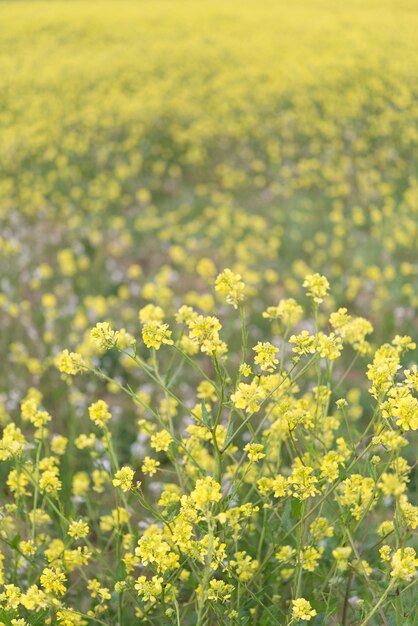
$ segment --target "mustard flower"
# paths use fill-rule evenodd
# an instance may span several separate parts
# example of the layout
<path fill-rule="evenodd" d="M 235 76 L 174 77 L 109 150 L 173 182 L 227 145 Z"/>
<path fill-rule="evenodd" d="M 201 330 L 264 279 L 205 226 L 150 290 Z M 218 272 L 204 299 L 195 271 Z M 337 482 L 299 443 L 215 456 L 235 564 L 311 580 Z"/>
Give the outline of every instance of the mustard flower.
<path fill-rule="evenodd" d="M 303 287 L 307 289 L 307 295 L 312 298 L 315 303 L 319 303 L 323 302 L 323 298 L 327 295 L 330 285 L 326 277 L 316 273 L 315 274 L 307 275 L 304 280 Z"/>
<path fill-rule="evenodd" d="M 147 456 L 148 457 L 145 457 L 144 461 L 141 467 L 141 471 L 146 475 L 152 476 L 156 473 L 159 466 L 160 466 L 160 462 L 152 458 Z"/>
<path fill-rule="evenodd" d="M 87 367 L 82 355 L 76 352 L 69 352 L 68 349 L 64 349 L 61 354 L 57 355 L 55 360 L 55 364 L 59 371 L 66 374 L 71 375 L 76 375 L 77 373 L 85 371 L 86 367 Z"/>
<path fill-rule="evenodd" d="M 197 509 L 204 510 L 209 504 L 218 502 L 222 497 L 220 485 L 212 477 L 208 476 L 206 478 L 197 480 L 194 490 L 191 492 L 190 496 L 191 500 Z"/>
<path fill-rule="evenodd" d="M 66 577 L 64 573 L 59 569 L 49 568 L 45 568 L 42 573 L 40 580 L 41 584 L 47 592 L 56 595 L 62 595 L 66 592 L 66 588 L 64 584 L 66 581 Z"/>
<path fill-rule="evenodd" d="M 319 332 L 316 337 L 316 350 L 322 358 L 326 358 L 329 360 L 334 360 L 338 358 L 341 354 L 342 347 L 342 343 L 341 338 L 337 336 L 333 333 L 327 335 L 321 332 Z"/>
<path fill-rule="evenodd" d="M 410 581 L 415 576 L 418 565 L 418 560 L 414 548 L 410 547 L 406 547 L 397 550 L 392 557 L 391 562 L 392 569 L 390 576 L 405 581 Z"/>
<path fill-rule="evenodd" d="M 258 342 L 256 346 L 252 349 L 257 353 L 254 359 L 255 364 L 260 366 L 261 371 L 273 372 L 275 368 L 279 361 L 275 357 L 278 351 L 278 349 L 269 342 Z"/>
<path fill-rule="evenodd" d="M 296 335 L 292 335 L 289 340 L 289 343 L 295 344 L 293 350 L 296 354 L 301 355 L 314 354 L 316 347 L 316 340 L 315 336 L 309 334 L 308 330 L 303 330 L 300 334 Z"/>
<path fill-rule="evenodd" d="M 145 344 L 148 348 L 155 348 L 157 351 L 161 346 L 162 344 L 173 345 L 173 342 L 171 338 L 171 332 L 169 329 L 168 324 L 164 324 L 156 320 L 152 320 L 144 324 L 142 331 L 142 337 Z"/>
<path fill-rule="evenodd" d="M 232 593 L 234 589 L 233 585 L 228 584 L 221 580 L 211 579 L 209 585 L 208 596 L 208 600 L 215 601 L 225 602 L 231 598 Z"/>
<path fill-rule="evenodd" d="M 248 443 L 244 448 L 248 455 L 249 461 L 251 463 L 255 463 L 257 462 L 266 456 L 263 452 L 264 448 L 264 445 L 255 443 Z"/>
<path fill-rule="evenodd" d="M 215 286 L 216 291 L 224 295 L 225 295 L 227 303 L 232 304 L 237 309 L 239 302 L 243 300 L 244 298 L 245 285 L 241 278 L 242 278 L 240 274 L 235 274 L 228 268 L 221 272 L 216 279 Z"/>
<path fill-rule="evenodd" d="M 142 308 L 139 312 L 138 316 L 141 323 L 145 324 L 152 321 L 156 321 L 161 322 L 164 318 L 164 312 L 162 308 L 150 303 Z"/>
<path fill-rule="evenodd" d="M 151 436 L 150 446 L 158 452 L 162 451 L 167 452 L 169 448 L 170 444 L 173 440 L 171 435 L 166 429 L 162 429 L 164 430 L 159 431 Z"/>
<path fill-rule="evenodd" d="M 267 309 L 262 315 L 264 318 L 274 320 L 279 318 L 285 328 L 290 328 L 298 323 L 303 318 L 303 308 L 292 298 L 291 298 L 281 300 L 277 306 L 269 307 Z"/>
<path fill-rule="evenodd" d="M 112 482 L 114 486 L 119 486 L 125 493 L 131 489 L 134 475 L 134 471 L 129 466 L 124 466 L 115 473 L 115 476 Z"/>
<path fill-rule="evenodd" d="M 195 315 L 189 319 L 187 323 L 189 330 L 189 339 L 199 345 L 202 352 L 210 354 L 221 354 L 226 351 L 226 345 L 220 340 L 219 331 L 221 328 L 221 324 L 217 318 L 212 316 Z"/>
<path fill-rule="evenodd" d="M 87 536 L 89 532 L 89 527 L 87 523 L 82 520 L 72 521 L 69 526 L 68 533 L 72 538 L 77 539 L 83 538 Z"/>
<path fill-rule="evenodd" d="M 259 412 L 260 408 L 260 403 L 265 399 L 265 392 L 262 386 L 258 384 L 255 378 L 250 384 L 240 383 L 235 393 L 231 395 L 231 400 L 238 409 L 243 409 L 249 413 Z"/>
<path fill-rule="evenodd" d="M 390 559 L 391 554 L 392 550 L 391 550 L 390 546 L 389 546 L 385 544 L 379 550 L 380 557 L 382 561 L 389 561 Z"/>
<path fill-rule="evenodd" d="M 310 602 L 303 598 L 298 598 L 292 601 L 292 618 L 298 621 L 304 620 L 309 621 L 317 614 L 316 610 L 312 608 Z"/>
<path fill-rule="evenodd" d="M 21 429 L 12 422 L 4 427 L 2 438 L 0 440 L 0 461 L 7 460 L 14 457 L 18 457 L 22 454 L 25 443 L 25 439 Z"/>
<path fill-rule="evenodd" d="M 98 427 L 103 428 L 112 417 L 107 404 L 104 400 L 99 400 L 89 406 L 89 417 Z"/>
<path fill-rule="evenodd" d="M 163 590 L 163 577 L 154 576 L 149 580 L 147 580 L 146 576 L 141 576 L 137 578 L 135 588 L 139 596 L 146 602 L 150 602 L 154 603 L 161 594 Z"/>
<path fill-rule="evenodd" d="M 109 322 L 100 322 L 91 330 L 90 335 L 91 341 L 101 350 L 107 350 L 115 346 L 118 336 L 118 331 L 114 331 L 111 326 Z"/>

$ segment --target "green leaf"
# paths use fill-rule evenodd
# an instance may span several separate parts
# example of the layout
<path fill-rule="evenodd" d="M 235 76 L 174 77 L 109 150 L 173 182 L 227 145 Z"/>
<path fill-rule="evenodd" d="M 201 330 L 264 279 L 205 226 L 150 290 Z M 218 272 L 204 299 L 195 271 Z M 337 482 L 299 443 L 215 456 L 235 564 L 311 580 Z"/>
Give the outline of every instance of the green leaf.
<path fill-rule="evenodd" d="M 48 615 L 48 611 L 42 611 L 42 612 L 35 615 L 31 615 L 27 620 L 29 625 L 32 626 L 41 626 L 45 624 L 46 618 Z"/>
<path fill-rule="evenodd" d="M 168 513 L 165 515 L 165 519 L 168 523 L 169 522 L 173 521 L 178 515 L 179 511 L 179 507 L 177 503 L 175 503 L 169 507 Z"/>
<path fill-rule="evenodd" d="M 301 515 L 302 506 L 302 502 L 296 498 L 290 498 L 291 502 L 291 506 L 292 516 L 295 521 L 297 521 L 300 519 Z"/>
<path fill-rule="evenodd" d="M 124 562 L 121 559 L 118 564 L 115 574 L 116 578 L 117 581 L 124 580 L 126 577 L 126 570 Z"/>
<path fill-rule="evenodd" d="M 16 549 L 17 549 L 19 544 L 21 540 L 21 536 L 18 532 L 9 544 L 11 548 Z"/>
<path fill-rule="evenodd" d="M 339 479 L 342 481 L 346 480 L 347 476 L 346 468 L 342 465 L 339 465 L 338 468 L 339 475 Z"/>
<path fill-rule="evenodd" d="M 292 498 L 288 498 L 288 499 L 285 504 L 281 520 L 281 527 L 283 531 L 287 532 L 291 529 L 292 525 Z"/>
<path fill-rule="evenodd" d="M 227 430 L 225 442 L 226 442 L 225 445 L 231 441 L 234 435 L 234 424 L 232 419 L 230 419 L 229 422 Z"/>
<path fill-rule="evenodd" d="M 206 408 L 206 406 L 204 400 L 203 399 L 201 403 L 203 422 L 209 429 L 211 426 L 210 416 Z"/>
<path fill-rule="evenodd" d="M 11 617 L 9 617 L 8 612 L 7 613 L 4 609 L 0 608 L 0 618 L 6 626 L 10 626 L 11 622 Z"/>

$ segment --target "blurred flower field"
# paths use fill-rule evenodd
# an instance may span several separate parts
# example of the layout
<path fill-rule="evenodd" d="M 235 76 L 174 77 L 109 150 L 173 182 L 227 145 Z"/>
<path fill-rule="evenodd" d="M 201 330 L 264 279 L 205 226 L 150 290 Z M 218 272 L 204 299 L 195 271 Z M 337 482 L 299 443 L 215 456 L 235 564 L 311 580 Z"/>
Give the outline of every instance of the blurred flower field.
<path fill-rule="evenodd" d="M 416 626 L 417 492 L 418 375 L 417 371 L 418 243 L 418 5 L 411 0 L 283 1 L 112 0 L 30 1 L 0 3 L 0 341 L 3 351 L 0 381 L 0 625 L 213 625 Z"/>

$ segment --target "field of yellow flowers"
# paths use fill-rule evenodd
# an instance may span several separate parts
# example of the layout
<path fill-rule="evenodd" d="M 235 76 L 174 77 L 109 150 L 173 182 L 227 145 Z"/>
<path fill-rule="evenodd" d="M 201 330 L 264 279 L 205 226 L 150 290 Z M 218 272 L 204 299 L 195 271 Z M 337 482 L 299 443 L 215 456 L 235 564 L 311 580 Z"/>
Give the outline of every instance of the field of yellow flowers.
<path fill-rule="evenodd" d="M 261 0 L 152 0 L 7 0 L 0 3 L 0 399 L 0 626 L 384 626 L 418 626 L 417 589 L 418 269 L 418 6 L 415 0 Z"/>

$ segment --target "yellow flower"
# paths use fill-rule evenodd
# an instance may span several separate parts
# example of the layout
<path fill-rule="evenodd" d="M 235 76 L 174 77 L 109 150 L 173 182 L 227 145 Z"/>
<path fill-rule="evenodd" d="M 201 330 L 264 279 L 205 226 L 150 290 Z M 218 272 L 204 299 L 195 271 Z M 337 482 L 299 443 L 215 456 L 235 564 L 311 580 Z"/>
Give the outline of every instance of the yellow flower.
<path fill-rule="evenodd" d="M 308 547 L 304 548 L 301 559 L 302 563 L 302 568 L 307 571 L 313 572 L 317 567 L 318 563 L 324 551 L 324 547 L 315 548 L 313 545 Z"/>
<path fill-rule="evenodd" d="M 2 438 L 0 440 L 0 461 L 7 460 L 21 455 L 25 444 L 25 439 L 21 430 L 12 422 L 4 427 Z"/>
<path fill-rule="evenodd" d="M 119 470 L 115 474 L 115 476 L 112 482 L 114 486 L 119 486 L 125 493 L 131 489 L 134 475 L 134 471 L 128 466 L 124 466 Z"/>
<path fill-rule="evenodd" d="M 175 319 L 177 323 L 182 324 L 186 324 L 196 315 L 192 307 L 186 305 L 182 305 L 178 310 L 175 316 Z"/>
<path fill-rule="evenodd" d="M 89 489 L 90 483 L 89 475 L 85 471 L 81 471 L 75 473 L 73 477 L 72 486 L 73 495 L 81 497 L 85 497 Z"/>
<path fill-rule="evenodd" d="M 384 561 L 388 561 L 390 560 L 390 556 L 392 551 L 389 545 L 383 545 L 379 550 L 380 558 Z"/>
<path fill-rule="evenodd" d="M 375 505 L 374 480 L 368 477 L 364 477 L 358 474 L 354 474 L 345 480 L 339 488 L 340 493 L 339 498 L 341 504 L 350 508 L 352 514 L 355 519 L 360 519 L 362 513 Z"/>
<path fill-rule="evenodd" d="M 154 320 L 149 322 L 145 323 L 142 329 L 142 337 L 145 344 L 148 348 L 154 347 L 157 351 L 162 344 L 173 345 L 173 341 L 171 339 L 171 332 L 169 329 L 168 324 L 164 324 L 156 320 Z"/>
<path fill-rule="evenodd" d="M 5 584 L 4 587 L 4 592 L 0 596 L 2 602 L 4 602 L 5 608 L 8 610 L 13 610 L 17 609 L 20 603 L 21 599 L 21 591 L 18 587 L 13 584 Z"/>
<path fill-rule="evenodd" d="M 292 298 L 290 298 L 281 300 L 277 306 L 270 307 L 262 314 L 265 319 L 280 319 L 285 328 L 289 328 L 297 324 L 302 319 L 303 313 L 302 307 Z"/>
<path fill-rule="evenodd" d="M 62 609 L 57 611 L 57 619 L 60 626 L 84 626 L 85 621 L 81 615 L 74 610 L 70 609 Z"/>
<path fill-rule="evenodd" d="M 332 537 L 334 532 L 334 527 L 329 525 L 327 519 L 324 517 L 317 517 L 310 525 L 309 529 L 313 539 L 316 542 L 322 541 L 325 537 Z"/>
<path fill-rule="evenodd" d="M 31 494 L 26 488 L 29 483 L 29 480 L 26 474 L 22 471 L 15 470 L 11 470 L 8 475 L 6 483 L 10 490 L 15 496 L 20 497 L 25 496 Z"/>
<path fill-rule="evenodd" d="M 293 352 L 300 355 L 304 355 L 311 354 L 315 353 L 316 345 L 316 340 L 315 336 L 310 335 L 307 330 L 303 330 L 300 334 L 291 336 L 288 342 L 296 345 L 293 348 Z"/>
<path fill-rule="evenodd" d="M 275 356 L 279 350 L 269 342 L 258 342 L 256 346 L 252 349 L 257 353 L 253 363 L 260 366 L 261 371 L 273 372 L 278 362 Z"/>
<path fill-rule="evenodd" d="M 27 556 L 31 556 L 36 553 L 36 547 L 33 541 L 31 540 L 27 540 L 29 541 L 23 541 L 19 542 L 19 548 L 23 554 Z"/>
<path fill-rule="evenodd" d="M 245 581 L 251 580 L 254 574 L 257 570 L 259 566 L 259 561 L 253 558 L 244 551 L 234 553 L 234 559 L 230 561 L 230 565 L 235 568 L 237 574 L 240 580 Z"/>
<path fill-rule="evenodd" d="M 100 322 L 90 331 L 90 337 L 93 343 L 101 350 L 106 350 L 114 347 L 116 343 L 118 336 L 118 331 L 114 331 L 111 326 L 109 322 Z"/>
<path fill-rule="evenodd" d="M 197 509 L 204 510 L 209 504 L 218 502 L 222 497 L 220 484 L 208 475 L 206 478 L 197 480 L 195 488 L 190 495 L 191 500 Z"/>
<path fill-rule="evenodd" d="M 99 400 L 89 406 L 89 417 L 98 427 L 103 428 L 106 424 L 112 417 L 108 406 L 106 402 L 102 400 Z"/>
<path fill-rule="evenodd" d="M 316 486 L 318 479 L 313 474 L 314 469 L 309 466 L 304 466 L 300 465 L 294 469 L 292 474 L 288 480 L 293 489 L 293 496 L 299 499 L 303 500 L 316 495 L 319 491 Z"/>
<path fill-rule="evenodd" d="M 348 561 L 350 556 L 352 552 L 352 548 L 349 546 L 341 546 L 336 548 L 332 551 L 332 555 L 335 559 L 337 563 L 337 567 L 338 571 L 343 572 L 348 569 Z"/>
<path fill-rule="evenodd" d="M 156 473 L 159 466 L 160 466 L 160 462 L 152 458 L 147 456 L 144 460 L 143 464 L 141 467 L 141 471 L 146 475 L 152 476 Z"/>
<path fill-rule="evenodd" d="M 210 401 L 215 401 L 217 397 L 216 388 L 212 382 L 205 380 L 203 380 L 199 385 L 197 389 L 197 396 L 198 398 Z"/>
<path fill-rule="evenodd" d="M 216 279 L 215 286 L 216 291 L 226 296 L 226 302 L 233 305 L 235 309 L 244 298 L 245 285 L 239 274 L 235 274 L 228 268 L 221 272 Z"/>
<path fill-rule="evenodd" d="M 416 343 L 412 341 L 411 337 L 406 335 L 404 336 L 396 335 L 392 341 L 393 345 L 397 347 L 400 350 L 398 351 L 415 350 L 416 346 Z"/>
<path fill-rule="evenodd" d="M 40 477 L 39 484 L 40 490 L 44 492 L 52 495 L 56 495 L 59 490 L 61 490 L 62 484 L 59 478 L 57 468 L 45 470 Z"/>
<path fill-rule="evenodd" d="M 332 333 L 329 335 L 319 332 L 316 337 L 316 350 L 322 358 L 326 358 L 330 360 L 335 360 L 340 356 L 342 348 L 342 343 L 341 338 Z"/>
<path fill-rule="evenodd" d="M 235 393 L 231 395 L 231 400 L 238 409 L 243 409 L 247 412 L 252 413 L 260 411 L 260 404 L 264 399 L 266 394 L 262 386 L 258 384 L 255 378 L 250 384 L 240 383 Z"/>
<path fill-rule="evenodd" d="M 395 389 L 388 394 L 392 396 L 384 407 L 386 416 L 395 418 L 396 424 L 406 431 L 418 429 L 418 399 L 413 396 L 405 389 L 401 390 Z"/>
<path fill-rule="evenodd" d="M 209 584 L 208 596 L 208 600 L 224 602 L 230 599 L 234 588 L 232 584 L 228 584 L 221 580 L 212 579 Z"/>
<path fill-rule="evenodd" d="M 153 576 L 151 580 L 147 580 L 145 576 L 140 576 L 137 580 L 135 587 L 139 596 L 146 602 L 150 601 L 150 602 L 154 603 L 161 594 L 163 590 L 163 577 Z"/>
<path fill-rule="evenodd" d="M 292 492 L 291 491 L 288 480 L 282 475 L 278 475 L 272 480 L 271 484 L 271 488 L 274 497 L 283 497 Z"/>
<path fill-rule="evenodd" d="M 86 368 L 86 364 L 82 356 L 78 353 L 74 352 L 70 352 L 66 349 L 55 358 L 55 364 L 59 371 L 66 374 L 71 375 L 75 375 L 80 372 L 83 372 Z"/>
<path fill-rule="evenodd" d="M 64 573 L 59 569 L 45 568 L 42 573 L 40 580 L 41 584 L 47 592 L 56 595 L 62 595 L 66 592 L 66 588 L 63 583 L 66 581 L 66 577 Z"/>
<path fill-rule="evenodd" d="M 312 608 L 310 602 L 303 598 L 298 598 L 292 601 L 292 618 L 298 621 L 303 620 L 309 621 L 317 614 L 316 610 Z"/>
<path fill-rule="evenodd" d="M 173 440 L 170 434 L 167 430 L 163 429 L 163 430 L 159 431 L 151 436 L 150 446 L 158 452 L 163 451 L 168 451 L 170 444 Z"/>
<path fill-rule="evenodd" d="M 250 464 L 257 462 L 266 456 L 263 452 L 264 448 L 262 444 L 253 443 L 249 443 L 243 448 L 248 454 Z"/>
<path fill-rule="evenodd" d="M 83 538 L 87 536 L 89 532 L 89 527 L 87 523 L 81 520 L 71 522 L 69 526 L 68 533 L 72 538 L 77 539 Z"/>
<path fill-rule="evenodd" d="M 311 297 L 317 304 L 323 302 L 323 298 L 327 295 L 329 288 L 329 283 L 326 277 L 316 273 L 315 274 L 307 275 L 305 278 L 303 285 L 307 290 L 307 295 Z"/>
<path fill-rule="evenodd" d="M 377 529 L 377 533 L 380 537 L 384 537 L 394 531 L 394 522 L 390 520 L 385 520 L 385 521 L 381 523 Z"/>
<path fill-rule="evenodd" d="M 219 330 L 221 329 L 221 325 L 218 319 L 212 316 L 195 315 L 189 319 L 187 323 L 189 330 L 189 339 L 199 345 L 202 352 L 210 354 L 221 354 L 226 351 L 226 347 L 219 337 Z"/>
<path fill-rule="evenodd" d="M 296 555 L 296 550 L 294 549 L 289 545 L 286 545 L 281 547 L 279 551 L 275 554 L 275 558 L 279 561 L 283 563 L 286 563 L 293 560 Z"/>
<path fill-rule="evenodd" d="M 391 572 L 391 576 L 399 580 L 410 581 L 415 576 L 418 565 L 418 561 L 415 550 L 411 547 L 406 547 L 397 550 L 392 557 L 391 562 L 392 569 Z"/>
<path fill-rule="evenodd" d="M 341 334 L 344 334 L 342 330 L 346 327 L 348 323 L 351 319 L 351 316 L 347 314 L 347 309 L 343 307 L 332 313 L 331 314 L 329 320 L 331 325 L 336 332 L 341 332 Z"/>
<path fill-rule="evenodd" d="M 145 324 L 152 321 L 156 321 L 161 322 L 164 318 L 164 312 L 162 308 L 150 303 L 141 309 L 138 316 L 141 323 Z"/>
<path fill-rule="evenodd" d="M 52 437 L 51 444 L 51 450 L 56 454 L 61 456 L 64 455 L 68 444 L 68 439 L 65 437 L 61 435 L 55 435 Z"/>
<path fill-rule="evenodd" d="M 243 363 L 240 365 L 239 372 L 242 376 L 247 377 L 251 375 L 252 371 L 252 369 L 250 365 L 245 363 Z"/>

